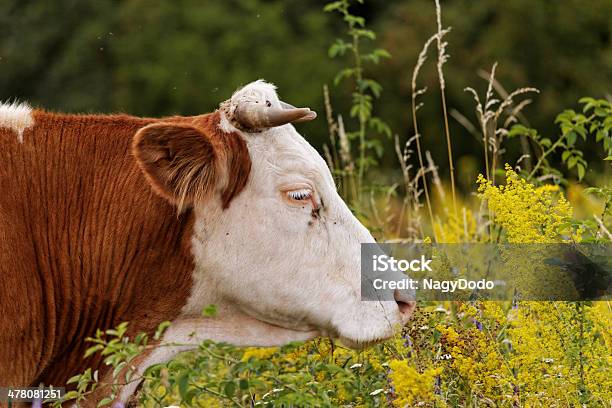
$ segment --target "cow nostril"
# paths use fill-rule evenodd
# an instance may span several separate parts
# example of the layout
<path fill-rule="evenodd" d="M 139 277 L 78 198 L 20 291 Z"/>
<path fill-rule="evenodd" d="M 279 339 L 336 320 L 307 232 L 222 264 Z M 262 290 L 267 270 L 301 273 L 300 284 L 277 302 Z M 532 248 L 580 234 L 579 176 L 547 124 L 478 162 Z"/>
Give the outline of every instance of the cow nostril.
<path fill-rule="evenodd" d="M 400 313 L 404 315 L 410 316 L 416 307 L 416 302 L 406 295 L 400 291 L 396 289 L 394 292 L 394 298 L 398 306 Z"/>
<path fill-rule="evenodd" d="M 396 301 L 398 307 L 401 314 L 411 314 L 415 307 L 416 303 L 414 302 L 410 302 Z"/>

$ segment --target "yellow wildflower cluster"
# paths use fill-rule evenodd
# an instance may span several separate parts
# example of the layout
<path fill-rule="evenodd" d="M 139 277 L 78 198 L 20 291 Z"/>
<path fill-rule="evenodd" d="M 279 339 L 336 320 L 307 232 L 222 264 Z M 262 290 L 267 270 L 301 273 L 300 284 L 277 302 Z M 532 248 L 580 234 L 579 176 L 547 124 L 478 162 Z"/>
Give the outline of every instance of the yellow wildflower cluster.
<path fill-rule="evenodd" d="M 508 317 L 506 313 L 502 308 L 500 302 L 486 301 L 488 302 L 481 302 L 479 305 L 479 310 L 483 319 L 487 319 L 488 321 L 493 322 L 497 325 L 502 325 L 506 323 Z"/>
<path fill-rule="evenodd" d="M 592 305 L 573 302 L 522 302 L 508 331 L 512 340 L 513 352 L 509 363 L 516 373 L 517 385 L 521 392 L 521 398 L 525 403 L 549 405 L 562 400 L 579 402 L 588 398 L 602 402 L 612 400 L 612 358 L 609 353 L 611 337 L 609 331 L 611 316 L 607 302 L 596 302 Z"/>
<path fill-rule="evenodd" d="M 269 348 L 258 348 L 252 347 L 254 348 L 249 348 L 245 349 L 242 357 L 242 361 L 247 361 L 252 358 L 263 360 L 267 359 L 271 357 L 278 352 L 278 348 L 273 347 Z"/>
<path fill-rule="evenodd" d="M 612 352 L 612 332 L 610 329 L 612 326 L 612 312 L 610 308 L 610 302 L 594 302 L 586 311 L 586 320 L 593 323 L 586 335 L 586 342 L 587 346 L 584 353 L 586 359 L 585 370 L 585 380 L 587 385 L 596 385 L 590 388 L 595 400 L 612 402 Z"/>
<path fill-rule="evenodd" d="M 487 399 L 498 403 L 510 401 L 514 398 L 512 380 L 512 374 L 490 333 L 473 327 L 463 328 L 458 333 L 455 328 L 440 325 L 436 328 L 441 332 L 442 351 L 446 357 L 445 361 L 448 367 L 444 375 L 445 380 L 461 381 L 464 387 L 470 390 L 471 394 L 480 399 Z"/>
<path fill-rule="evenodd" d="M 434 226 L 435 234 L 439 242 L 449 243 L 472 242 L 476 240 L 477 224 L 472 211 L 464 207 L 461 212 L 456 214 L 451 211 L 447 214 L 447 218 L 443 222 L 437 223 Z"/>
<path fill-rule="evenodd" d="M 442 373 L 442 367 L 432 368 L 428 368 L 421 373 L 411 366 L 404 360 L 393 360 L 388 363 L 391 370 L 389 376 L 394 385 L 396 397 L 393 402 L 394 406 L 399 407 L 412 406 L 419 402 L 423 404 L 435 401 L 436 397 L 434 390 L 436 378 Z"/>
<path fill-rule="evenodd" d="M 565 198 L 557 192 L 557 186 L 548 186 L 536 187 L 518 176 L 509 165 L 506 165 L 506 185 L 496 186 L 479 174 L 477 181 L 479 185 L 478 190 L 480 198 L 486 199 L 489 210 L 493 216 L 495 222 L 503 227 L 507 234 L 507 240 L 511 243 L 544 243 L 559 242 L 563 234 L 572 233 L 568 223 L 572 215 L 572 208 Z"/>

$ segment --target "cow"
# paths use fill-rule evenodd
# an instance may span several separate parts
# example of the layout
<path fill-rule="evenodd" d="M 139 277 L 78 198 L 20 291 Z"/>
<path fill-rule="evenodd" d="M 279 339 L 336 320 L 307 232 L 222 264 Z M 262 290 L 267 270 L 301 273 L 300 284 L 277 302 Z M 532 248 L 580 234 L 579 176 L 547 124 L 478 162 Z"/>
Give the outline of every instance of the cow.
<path fill-rule="evenodd" d="M 109 374 L 97 355 L 84 359 L 88 336 L 129 321 L 129 336 L 141 332 L 152 333 L 162 321 L 172 321 L 161 341 L 178 345 L 151 349 L 136 361 L 138 371 L 173 358 L 177 353 L 197 347 L 205 339 L 245 346 L 275 346 L 327 335 L 357 349 L 387 338 L 408 321 L 416 306 L 411 293 L 395 290 L 394 301 L 362 301 L 360 297 L 360 244 L 376 242 L 338 195 L 331 172 L 318 152 L 292 126 L 317 117 L 309 108 L 296 108 L 280 100 L 273 85 L 260 79 L 240 88 L 214 112 L 190 117 L 142 118 L 124 115 L 56 114 L 14 102 L 0 106 L 0 386 L 64 385 L 67 379 L 89 367 L 100 370 L 100 379 Z M 136 390 L 137 383 L 123 387 L 116 400 L 125 403 Z M 201 310 L 212 303 L 219 309 L 216 318 L 202 317 Z"/>

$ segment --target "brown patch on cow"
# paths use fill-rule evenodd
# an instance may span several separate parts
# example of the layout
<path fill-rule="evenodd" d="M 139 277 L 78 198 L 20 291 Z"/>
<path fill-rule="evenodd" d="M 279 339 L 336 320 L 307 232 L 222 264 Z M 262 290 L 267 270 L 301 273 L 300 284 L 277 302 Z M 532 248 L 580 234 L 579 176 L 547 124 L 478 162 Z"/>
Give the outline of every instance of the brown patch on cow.
<path fill-rule="evenodd" d="M 245 142 L 236 134 L 223 133 L 218 128 L 218 114 L 189 118 L 144 119 L 127 116 L 68 115 L 34 111 L 35 126 L 25 130 L 23 145 L 18 142 L 10 129 L 0 129 L 0 298 L 0 385 L 5 386 L 52 385 L 63 386 L 69 377 L 89 367 L 100 368 L 100 379 L 108 368 L 101 366 L 100 357 L 81 358 L 90 344 L 85 342 L 85 337 L 94 336 L 97 329 L 107 330 L 129 320 L 129 335 L 139 332 L 152 333 L 160 322 L 175 319 L 186 302 L 192 286 L 193 261 L 190 249 L 194 216 L 188 209 L 177 217 L 175 207 L 151 189 L 132 153 L 133 136 L 142 128 L 161 122 L 187 125 L 187 140 L 193 141 L 203 133 L 210 143 L 198 140 L 193 147 L 179 146 L 191 150 L 191 155 L 202 153 L 210 160 L 219 160 L 226 180 L 220 191 L 221 204 L 226 208 L 245 185 L 250 168 Z M 190 182 L 186 190 L 201 188 L 202 181 Z M 179 167 L 208 171 L 207 166 L 183 167 Z M 148 151 L 146 158 L 150 162 L 155 152 Z M 169 161 L 170 151 L 159 159 Z M 172 172 L 158 174 L 159 181 Z"/>

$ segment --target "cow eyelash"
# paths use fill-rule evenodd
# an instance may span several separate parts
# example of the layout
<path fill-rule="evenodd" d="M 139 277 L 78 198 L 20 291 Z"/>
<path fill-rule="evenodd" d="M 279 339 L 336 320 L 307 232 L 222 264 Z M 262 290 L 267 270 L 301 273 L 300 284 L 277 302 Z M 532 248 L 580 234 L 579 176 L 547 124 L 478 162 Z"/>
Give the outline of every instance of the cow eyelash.
<path fill-rule="evenodd" d="M 312 197 L 312 191 L 307 189 L 299 189 L 301 190 L 297 190 L 289 191 L 287 193 L 288 197 L 296 201 L 306 201 L 311 199 Z"/>

